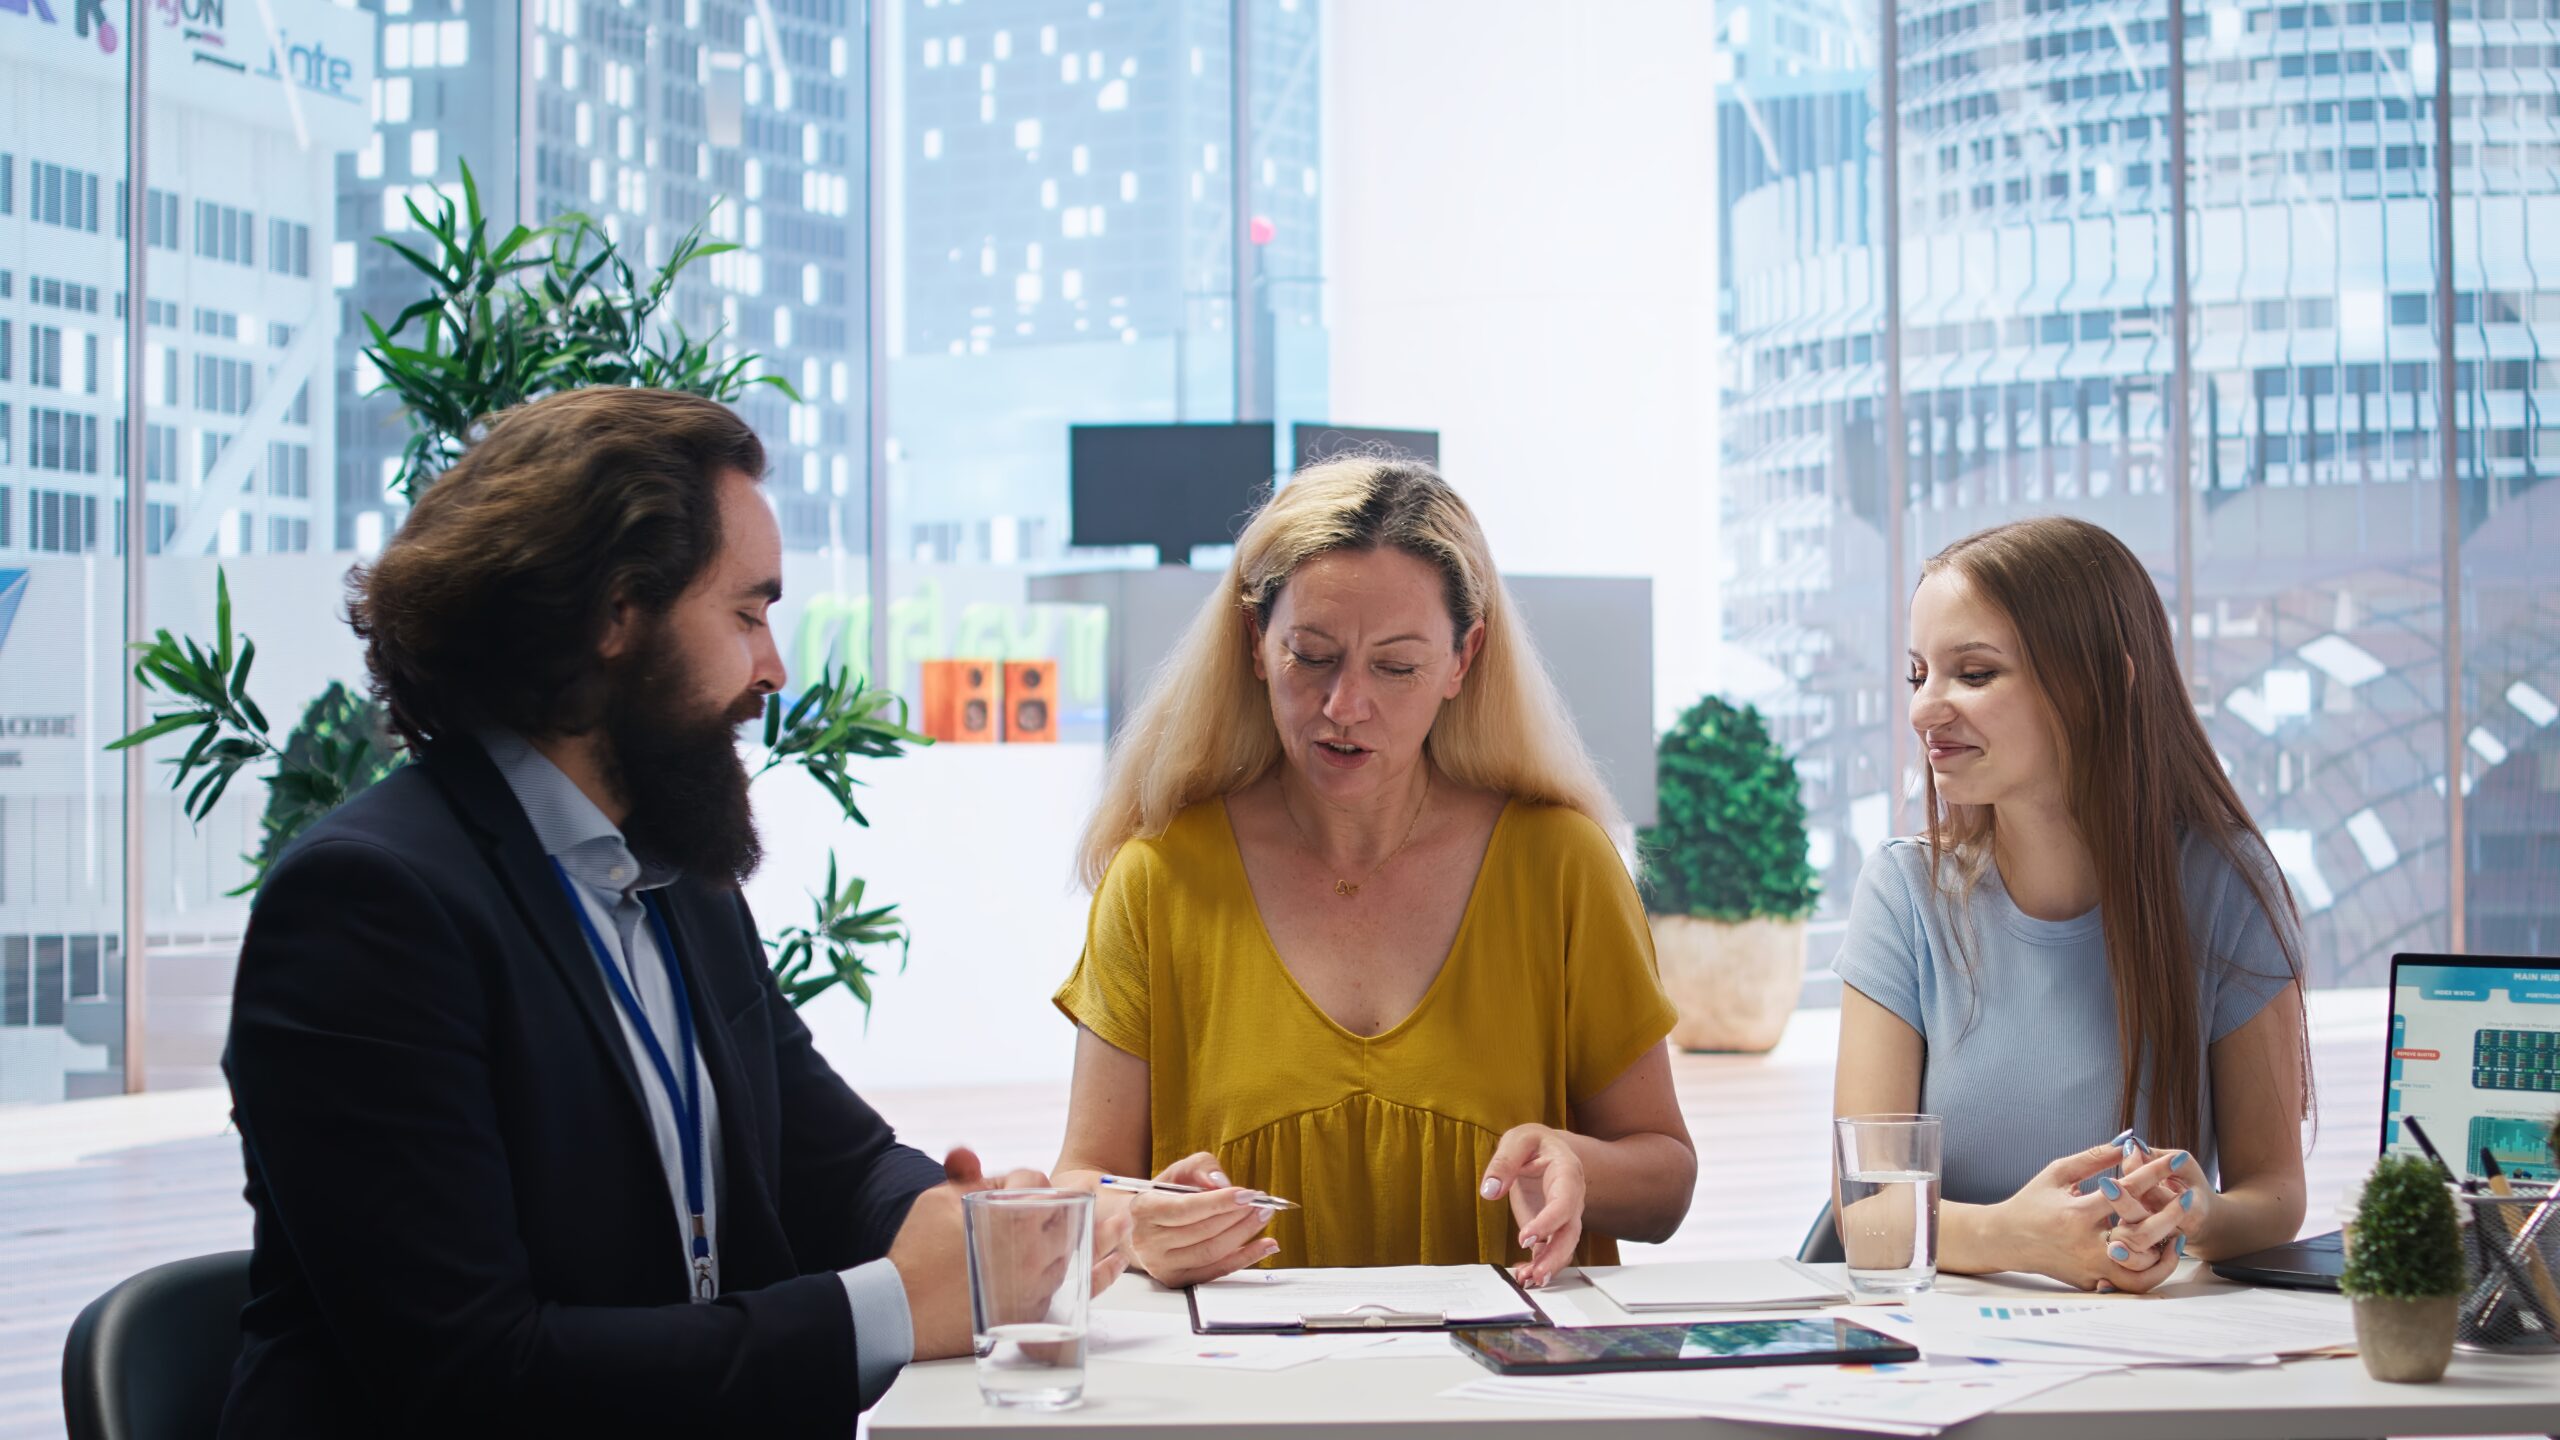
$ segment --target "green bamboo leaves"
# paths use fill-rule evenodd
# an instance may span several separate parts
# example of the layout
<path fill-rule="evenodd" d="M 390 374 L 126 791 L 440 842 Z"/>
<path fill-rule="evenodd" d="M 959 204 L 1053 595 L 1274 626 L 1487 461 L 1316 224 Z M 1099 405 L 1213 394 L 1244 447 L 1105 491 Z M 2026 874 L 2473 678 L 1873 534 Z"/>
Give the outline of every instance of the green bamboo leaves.
<path fill-rule="evenodd" d="M 787 927 L 764 943 L 774 951 L 774 977 L 789 1003 L 797 1007 L 840 983 L 865 1007 L 866 1021 L 873 998 L 870 980 L 879 973 L 866 962 L 865 953 L 895 944 L 899 953 L 899 971 L 904 971 L 911 936 L 894 905 L 864 907 L 865 882 L 857 877 L 840 883 L 835 858 L 830 852 L 825 890 L 815 896 L 813 925 Z"/>
<path fill-rule="evenodd" d="M 768 385 L 796 402 L 797 392 L 782 376 L 754 375 L 758 354 L 718 355 L 719 330 L 698 339 L 666 314 L 678 279 L 689 266 L 739 247 L 706 239 L 699 225 L 675 242 L 666 265 L 643 277 L 604 229 L 582 213 L 566 214 L 541 227 L 515 226 L 493 242 L 474 177 L 464 165 L 460 201 L 439 197 L 432 208 L 404 201 L 412 224 L 430 243 L 416 246 L 396 236 L 376 237 L 424 278 L 428 292 L 385 325 L 369 315 L 364 321 L 372 343 L 362 352 L 383 377 L 377 391 L 398 397 L 412 426 L 394 485 L 411 504 L 459 457 L 486 418 L 552 391 L 599 385 L 675 389 L 731 403 L 755 385 Z"/>
<path fill-rule="evenodd" d="M 192 638 L 181 639 L 161 628 L 152 642 L 136 645 L 135 677 L 145 688 L 180 700 L 180 708 L 165 712 L 148 725 L 107 745 L 110 752 L 129 748 L 192 726 L 199 732 L 182 756 L 170 762 L 177 770 L 172 789 L 185 785 L 189 776 L 203 772 L 185 798 L 184 809 L 190 819 L 202 823 L 242 767 L 278 752 L 266 739 L 267 720 L 246 690 L 255 657 L 255 643 L 244 638 L 236 647 L 227 575 L 218 569 L 216 638 L 209 652 Z"/>
<path fill-rule="evenodd" d="M 549 392 L 595 386 L 663 387 L 732 404 L 761 384 L 796 402 L 801 398 L 784 377 L 760 374 L 757 353 L 726 353 L 719 328 L 697 338 L 674 318 L 679 278 L 691 267 L 738 250 L 697 227 L 677 240 L 660 268 L 635 267 L 603 225 L 575 213 L 494 236 L 473 173 L 463 166 L 459 196 L 405 204 L 414 232 L 378 237 L 426 282 L 424 294 L 386 322 L 367 315 L 365 357 L 381 377 L 373 392 L 397 398 L 411 430 L 391 487 L 413 505 L 480 435 L 489 418 Z M 256 645 L 234 631 L 227 574 L 217 574 L 216 638 L 208 645 L 164 631 L 137 650 L 134 672 L 143 686 L 168 702 L 150 722 L 107 747 L 122 751 L 193 729 L 186 751 L 168 761 L 189 819 L 202 825 L 240 774 L 263 766 L 268 793 L 261 845 L 239 894 L 255 891 L 288 846 L 322 817 L 403 764 L 376 702 L 337 682 L 311 703 L 282 748 L 249 690 Z M 893 758 L 929 741 L 908 729 L 904 701 L 831 665 L 788 706 L 768 704 L 758 776 L 797 764 L 859 825 L 870 824 L 855 800 L 854 760 Z M 894 906 L 864 906 L 864 881 L 839 877 L 834 854 L 810 924 L 786 928 L 772 941 L 781 988 L 795 1007 L 841 984 L 868 1009 L 872 999 L 870 954 L 896 944 L 903 969 L 909 935 Z"/>
<path fill-rule="evenodd" d="M 906 745 L 931 745 L 933 741 L 906 728 L 906 702 L 892 692 L 873 689 L 843 666 L 829 663 L 786 711 L 778 696 L 767 703 L 763 738 L 767 754 L 750 779 L 796 763 L 837 802 L 846 818 L 868 828 L 869 821 L 856 802 L 849 764 L 854 759 L 888 759 L 904 754 Z M 903 972 L 911 936 L 894 905 L 864 908 L 865 882 L 858 877 L 839 882 L 836 856 L 829 850 L 826 890 L 814 896 L 813 924 L 787 927 L 764 943 L 774 951 L 775 980 L 795 1008 L 840 984 L 865 1007 L 866 1023 L 873 998 L 870 979 L 879 973 L 866 962 L 866 953 L 895 943 Z"/>
<path fill-rule="evenodd" d="M 841 666 L 831 664 L 805 689 L 786 714 L 777 700 L 767 705 L 763 738 L 768 757 L 754 773 L 758 777 L 783 765 L 797 763 L 838 802 L 847 818 L 862 827 L 870 824 L 855 800 L 849 762 L 859 758 L 886 759 L 903 754 L 905 745 L 931 745 L 933 741 L 906 728 L 907 704 L 892 692 L 871 689 Z M 894 709 L 895 720 L 884 718 Z"/>
<path fill-rule="evenodd" d="M 183 753 L 165 762 L 173 768 L 171 789 L 186 791 L 182 808 L 192 822 L 203 823 L 244 768 L 273 760 L 264 843 L 251 862 L 252 878 L 230 894 L 251 893 L 292 837 L 397 765 L 371 703 L 333 683 L 282 749 L 269 738 L 269 722 L 247 688 L 256 655 L 255 639 L 235 632 L 226 571 L 217 569 L 216 635 L 210 648 L 161 628 L 151 642 L 136 645 L 135 677 L 145 689 L 176 701 L 149 724 L 108 744 L 108 751 L 122 751 L 191 727 L 197 732 Z"/>

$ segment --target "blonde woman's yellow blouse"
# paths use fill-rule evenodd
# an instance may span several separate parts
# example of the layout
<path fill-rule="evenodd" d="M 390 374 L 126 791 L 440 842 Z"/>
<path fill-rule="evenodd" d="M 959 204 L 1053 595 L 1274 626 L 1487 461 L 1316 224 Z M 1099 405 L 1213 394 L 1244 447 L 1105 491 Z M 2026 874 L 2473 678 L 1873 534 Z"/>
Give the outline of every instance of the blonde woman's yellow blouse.
<path fill-rule="evenodd" d="M 1078 1024 L 1149 1065 L 1152 1173 L 1195 1151 L 1213 1151 L 1235 1183 L 1301 1201 L 1304 1209 L 1279 1213 L 1269 1233 L 1282 1247 L 1269 1264 L 1313 1267 L 1524 1260 L 1509 1201 L 1484 1202 L 1477 1189 L 1502 1133 L 1524 1122 L 1567 1128 L 1577 1106 L 1618 1078 L 1673 1028 L 1642 905 L 1624 865 L 1598 825 L 1572 809 L 1510 802 L 1500 814 L 1450 954 L 1417 1008 L 1391 1029 L 1366 1038 L 1338 1026 L 1298 987 L 1265 930 L 1222 799 L 1186 809 L 1160 838 L 1131 840 L 1116 855 L 1091 907 L 1086 948 L 1055 1001 Z M 1615 1241 L 1585 1232 L 1575 1263 L 1616 1263 Z"/>

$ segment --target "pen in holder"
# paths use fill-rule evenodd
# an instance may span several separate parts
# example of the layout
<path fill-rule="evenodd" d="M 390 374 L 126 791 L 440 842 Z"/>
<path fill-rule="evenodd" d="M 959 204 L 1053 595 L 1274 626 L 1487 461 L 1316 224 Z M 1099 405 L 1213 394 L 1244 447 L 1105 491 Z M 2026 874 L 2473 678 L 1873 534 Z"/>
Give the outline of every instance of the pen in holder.
<path fill-rule="evenodd" d="M 2469 1287 L 2459 1308 L 2457 1342 L 2463 1349 L 2509 1353 L 2560 1353 L 2560 1250 L 2560 1206 L 2547 1186 L 2519 1184 L 2511 1196 L 2471 1193 L 2459 1196 L 2465 1219 L 2462 1236 Z"/>

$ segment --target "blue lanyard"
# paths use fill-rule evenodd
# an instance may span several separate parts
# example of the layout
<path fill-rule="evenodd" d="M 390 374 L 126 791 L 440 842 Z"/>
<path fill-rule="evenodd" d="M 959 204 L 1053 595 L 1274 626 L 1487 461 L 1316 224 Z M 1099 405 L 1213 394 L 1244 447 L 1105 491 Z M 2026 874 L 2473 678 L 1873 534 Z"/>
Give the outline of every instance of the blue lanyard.
<path fill-rule="evenodd" d="M 680 1130 L 685 1197 L 690 1220 L 690 1240 L 696 1301 L 713 1299 L 711 1245 L 706 1225 L 702 1165 L 702 1115 L 696 1045 L 687 989 L 661 909 L 646 894 L 642 901 L 657 940 L 674 1002 L 678 1045 L 686 1061 L 681 1080 L 631 986 L 607 948 L 571 878 L 555 857 L 550 863 L 617 1000 L 639 1037 L 669 1098 Z"/>

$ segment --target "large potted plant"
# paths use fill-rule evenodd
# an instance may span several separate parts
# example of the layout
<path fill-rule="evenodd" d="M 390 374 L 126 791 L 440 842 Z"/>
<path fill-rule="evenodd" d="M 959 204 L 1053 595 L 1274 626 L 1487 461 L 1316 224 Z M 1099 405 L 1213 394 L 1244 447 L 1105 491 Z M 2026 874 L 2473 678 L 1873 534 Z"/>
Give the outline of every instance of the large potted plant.
<path fill-rule="evenodd" d="M 1805 811 L 1793 761 L 1770 737 L 1758 711 L 1709 695 L 1685 712 L 1658 744 L 1658 822 L 1639 834 L 1642 882 L 1663 982 L 1680 1015 L 1671 1039 L 1684 1050 L 1764 1053 L 1779 1041 L 1800 994 L 1805 962 L 1805 922 L 1820 891 L 1806 855 Z"/>
<path fill-rule="evenodd" d="M 388 322 L 363 316 L 372 343 L 363 352 L 384 378 L 377 392 L 397 396 L 411 431 L 394 486 L 412 505 L 470 445 L 487 417 L 552 391 L 595 385 L 645 386 L 686 391 L 729 403 L 761 384 L 798 399 L 782 376 L 756 374 L 759 357 L 724 344 L 718 333 L 696 338 L 666 315 L 686 267 L 738 247 L 707 241 L 700 226 L 676 240 L 663 267 L 637 270 L 604 229 L 578 213 L 493 237 L 467 164 L 458 199 L 406 205 L 422 243 L 379 237 L 424 277 L 428 293 Z M 359 688 L 332 681 L 280 745 L 249 688 L 257 646 L 234 629 L 227 575 L 218 570 L 215 634 L 203 641 L 163 631 L 136 648 L 135 677 L 161 701 L 153 721 L 107 746 L 120 751 L 181 731 L 194 732 L 184 752 L 168 761 L 187 816 L 201 825 L 239 774 L 259 771 L 268 789 L 260 847 L 237 894 L 254 892 L 289 843 L 324 815 L 403 764 L 380 706 Z M 905 702 L 832 663 L 803 678 L 798 694 L 769 702 L 762 735 L 765 757 L 751 778 L 796 766 L 827 791 L 852 823 L 868 825 L 855 799 L 851 760 L 889 758 L 928 740 L 907 730 Z M 902 968 L 910 936 L 894 905 L 866 904 L 863 880 L 841 876 L 829 851 L 825 890 L 813 893 L 810 917 L 767 938 L 779 987 L 795 1007 L 840 985 L 869 1011 L 873 955 L 896 950 Z"/>
<path fill-rule="evenodd" d="M 2414 1156 L 2385 1156 L 2365 1183 L 2351 1235 L 2340 1288 L 2351 1300 L 2359 1351 L 2368 1373 L 2378 1381 L 2425 1384 L 2442 1378 L 2454 1347 L 2464 1267 L 2457 1215 L 2444 1172 L 2433 1162 Z"/>

